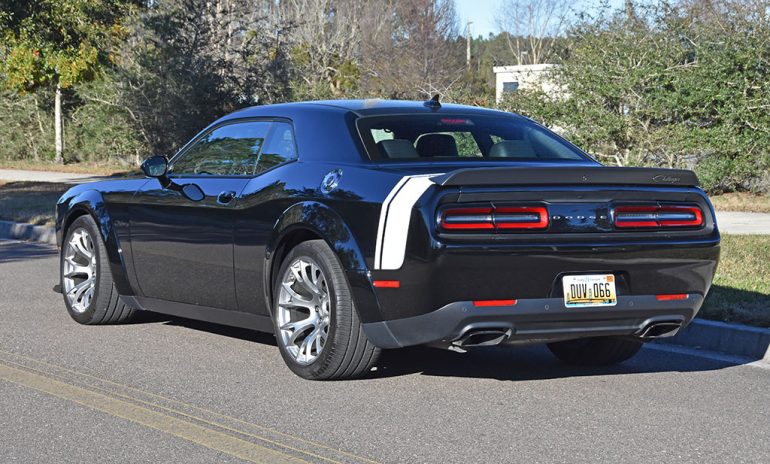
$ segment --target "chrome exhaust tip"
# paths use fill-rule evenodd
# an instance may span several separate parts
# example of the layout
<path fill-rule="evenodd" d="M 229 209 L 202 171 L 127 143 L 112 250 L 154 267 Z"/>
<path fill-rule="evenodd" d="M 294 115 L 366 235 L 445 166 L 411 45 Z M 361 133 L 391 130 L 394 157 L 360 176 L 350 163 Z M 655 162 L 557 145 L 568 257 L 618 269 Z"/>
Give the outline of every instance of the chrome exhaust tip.
<path fill-rule="evenodd" d="M 458 340 L 452 342 L 452 345 L 460 347 L 483 346 L 493 346 L 504 342 L 510 337 L 512 332 L 511 329 L 501 328 L 480 328 L 476 329 L 470 329 L 464 333 Z"/>
<path fill-rule="evenodd" d="M 638 337 L 646 340 L 650 340 L 660 338 L 672 337 L 676 335 L 683 326 L 683 321 L 655 321 L 657 322 L 652 322 L 645 326 L 637 335 Z"/>

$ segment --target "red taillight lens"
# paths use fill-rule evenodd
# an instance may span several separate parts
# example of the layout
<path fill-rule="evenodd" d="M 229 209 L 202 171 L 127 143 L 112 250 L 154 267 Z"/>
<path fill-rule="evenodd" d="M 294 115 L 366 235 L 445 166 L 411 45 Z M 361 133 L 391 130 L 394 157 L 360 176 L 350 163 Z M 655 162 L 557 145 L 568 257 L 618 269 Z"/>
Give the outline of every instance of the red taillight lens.
<path fill-rule="evenodd" d="M 703 223 L 703 215 L 701 209 L 696 206 L 672 205 L 656 205 L 652 206 L 644 205 L 639 206 L 619 206 L 614 209 L 614 223 L 617 228 L 648 228 L 671 227 L 700 227 Z"/>
<path fill-rule="evenodd" d="M 659 294 L 661 295 L 656 295 L 656 300 L 662 301 L 683 300 L 689 299 L 687 294 Z"/>
<path fill-rule="evenodd" d="M 400 281 L 396 280 L 373 280 L 373 286 L 377 288 L 400 288 Z"/>
<path fill-rule="evenodd" d="M 487 307 L 508 306 L 513 306 L 517 304 L 517 300 L 513 299 L 509 300 L 473 300 L 473 307 Z"/>
<path fill-rule="evenodd" d="M 545 207 L 533 206 L 514 207 L 510 206 L 503 206 L 499 207 L 484 207 L 448 208 L 441 213 L 440 220 L 440 228 L 447 230 L 485 230 L 502 229 L 506 230 L 517 229 L 545 229 L 549 226 L 548 212 Z"/>

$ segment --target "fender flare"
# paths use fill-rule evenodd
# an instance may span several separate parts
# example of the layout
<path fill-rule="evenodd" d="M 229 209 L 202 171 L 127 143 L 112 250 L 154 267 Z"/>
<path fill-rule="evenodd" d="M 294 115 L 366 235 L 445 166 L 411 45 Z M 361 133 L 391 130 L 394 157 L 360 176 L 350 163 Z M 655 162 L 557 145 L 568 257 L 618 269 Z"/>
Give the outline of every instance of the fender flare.
<path fill-rule="evenodd" d="M 113 226 L 113 222 L 106 208 L 106 204 L 101 193 L 93 189 L 89 189 L 78 193 L 62 203 L 57 204 L 60 213 L 57 218 L 56 225 L 56 231 L 61 250 L 65 249 L 63 242 L 68 227 L 77 217 L 87 214 L 93 218 L 98 228 L 106 250 L 112 276 L 117 290 L 120 295 L 133 295 L 134 293 L 128 280 L 126 268 L 119 240 Z"/>
<path fill-rule="evenodd" d="M 264 282 L 266 305 L 272 312 L 273 277 L 279 265 L 276 258 L 282 257 L 287 250 L 282 249 L 289 236 L 298 231 L 309 232 L 323 239 L 337 255 L 350 286 L 354 304 L 362 322 L 381 320 L 380 309 L 371 281 L 370 273 L 363 255 L 349 227 L 338 213 L 323 203 L 312 201 L 307 201 L 293 204 L 283 212 L 275 224 L 265 247 Z"/>

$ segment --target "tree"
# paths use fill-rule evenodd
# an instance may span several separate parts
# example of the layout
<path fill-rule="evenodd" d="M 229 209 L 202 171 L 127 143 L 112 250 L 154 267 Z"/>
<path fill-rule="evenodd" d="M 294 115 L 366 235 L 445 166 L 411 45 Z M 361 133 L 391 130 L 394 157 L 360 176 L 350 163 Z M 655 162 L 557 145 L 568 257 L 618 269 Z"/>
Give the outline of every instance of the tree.
<path fill-rule="evenodd" d="M 53 88 L 54 93 L 55 161 L 63 162 L 63 139 L 62 90 L 95 78 L 103 65 L 109 63 L 109 49 L 112 41 L 123 34 L 121 19 L 134 2 L 118 0 L 2 0 L 0 18 L 0 54 L 3 58 L 2 69 L 4 87 L 20 93 L 36 92 L 40 89 Z"/>
<path fill-rule="evenodd" d="M 291 24 L 283 20 L 274 0 L 164 0 L 155 2 L 129 25 L 130 33 L 124 45 L 116 54 L 115 80 L 118 90 L 109 100 L 108 104 L 124 107 L 129 111 L 137 132 L 141 133 L 149 148 L 156 153 L 169 153 L 186 141 L 210 121 L 244 106 L 284 101 L 289 98 L 291 70 L 289 53 Z"/>
<path fill-rule="evenodd" d="M 464 46 L 458 39 L 457 18 L 453 0 L 392 0 L 380 2 L 380 19 L 374 28 L 367 26 L 364 30 L 362 57 L 364 71 L 363 82 L 366 91 L 370 94 L 399 98 L 426 98 L 437 92 L 446 93 L 462 78 L 465 71 Z"/>
<path fill-rule="evenodd" d="M 770 28 L 756 18 L 761 15 L 749 0 L 711 0 L 712 6 L 681 4 L 636 5 L 631 15 L 628 8 L 586 19 L 569 31 L 571 45 L 565 58 L 548 78 L 557 86 L 567 90 L 561 95 L 550 95 L 540 91 L 518 91 L 504 104 L 506 108 L 524 113 L 567 132 L 570 139 L 599 156 L 603 162 L 621 165 L 647 165 L 694 168 L 706 188 L 713 192 L 768 189 L 770 177 L 770 87 Z"/>
<path fill-rule="evenodd" d="M 497 16 L 497 25 L 506 38 L 514 62 L 518 65 L 547 63 L 554 58 L 555 46 L 558 37 L 562 35 L 568 26 L 569 7 L 573 3 L 568 0 L 503 0 L 499 8 Z"/>
<path fill-rule="evenodd" d="M 292 44 L 291 54 L 296 76 L 294 94 L 297 98 L 338 98 L 356 91 L 358 87 L 360 75 L 361 25 L 363 18 L 375 14 L 375 2 L 368 0 L 287 0 L 281 2 L 283 19 L 292 24 L 291 38 Z"/>

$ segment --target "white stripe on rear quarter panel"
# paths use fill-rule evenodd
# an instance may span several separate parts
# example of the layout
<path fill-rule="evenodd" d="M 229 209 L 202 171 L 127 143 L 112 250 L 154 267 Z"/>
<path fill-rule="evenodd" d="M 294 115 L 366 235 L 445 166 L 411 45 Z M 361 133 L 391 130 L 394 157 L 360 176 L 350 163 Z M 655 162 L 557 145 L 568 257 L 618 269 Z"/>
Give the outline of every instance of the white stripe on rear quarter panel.
<path fill-rule="evenodd" d="M 380 260 L 382 252 L 382 245 L 384 230 L 388 209 L 389 206 L 393 198 L 402 186 L 409 180 L 410 176 L 405 176 L 400 179 L 386 197 L 382 204 L 378 227 L 375 256 L 375 260 L 374 269 L 380 269 Z"/>
<path fill-rule="evenodd" d="M 383 203 L 380 218 L 380 226 L 378 230 L 378 244 L 379 250 L 376 250 L 375 263 L 375 269 L 388 270 L 395 270 L 400 268 L 403 264 L 408 233 L 413 206 L 422 195 L 434 183 L 430 178 L 441 174 L 426 174 L 428 175 L 410 176 L 405 177 L 406 181 L 401 185 L 397 184 L 391 193 L 396 192 Z"/>

